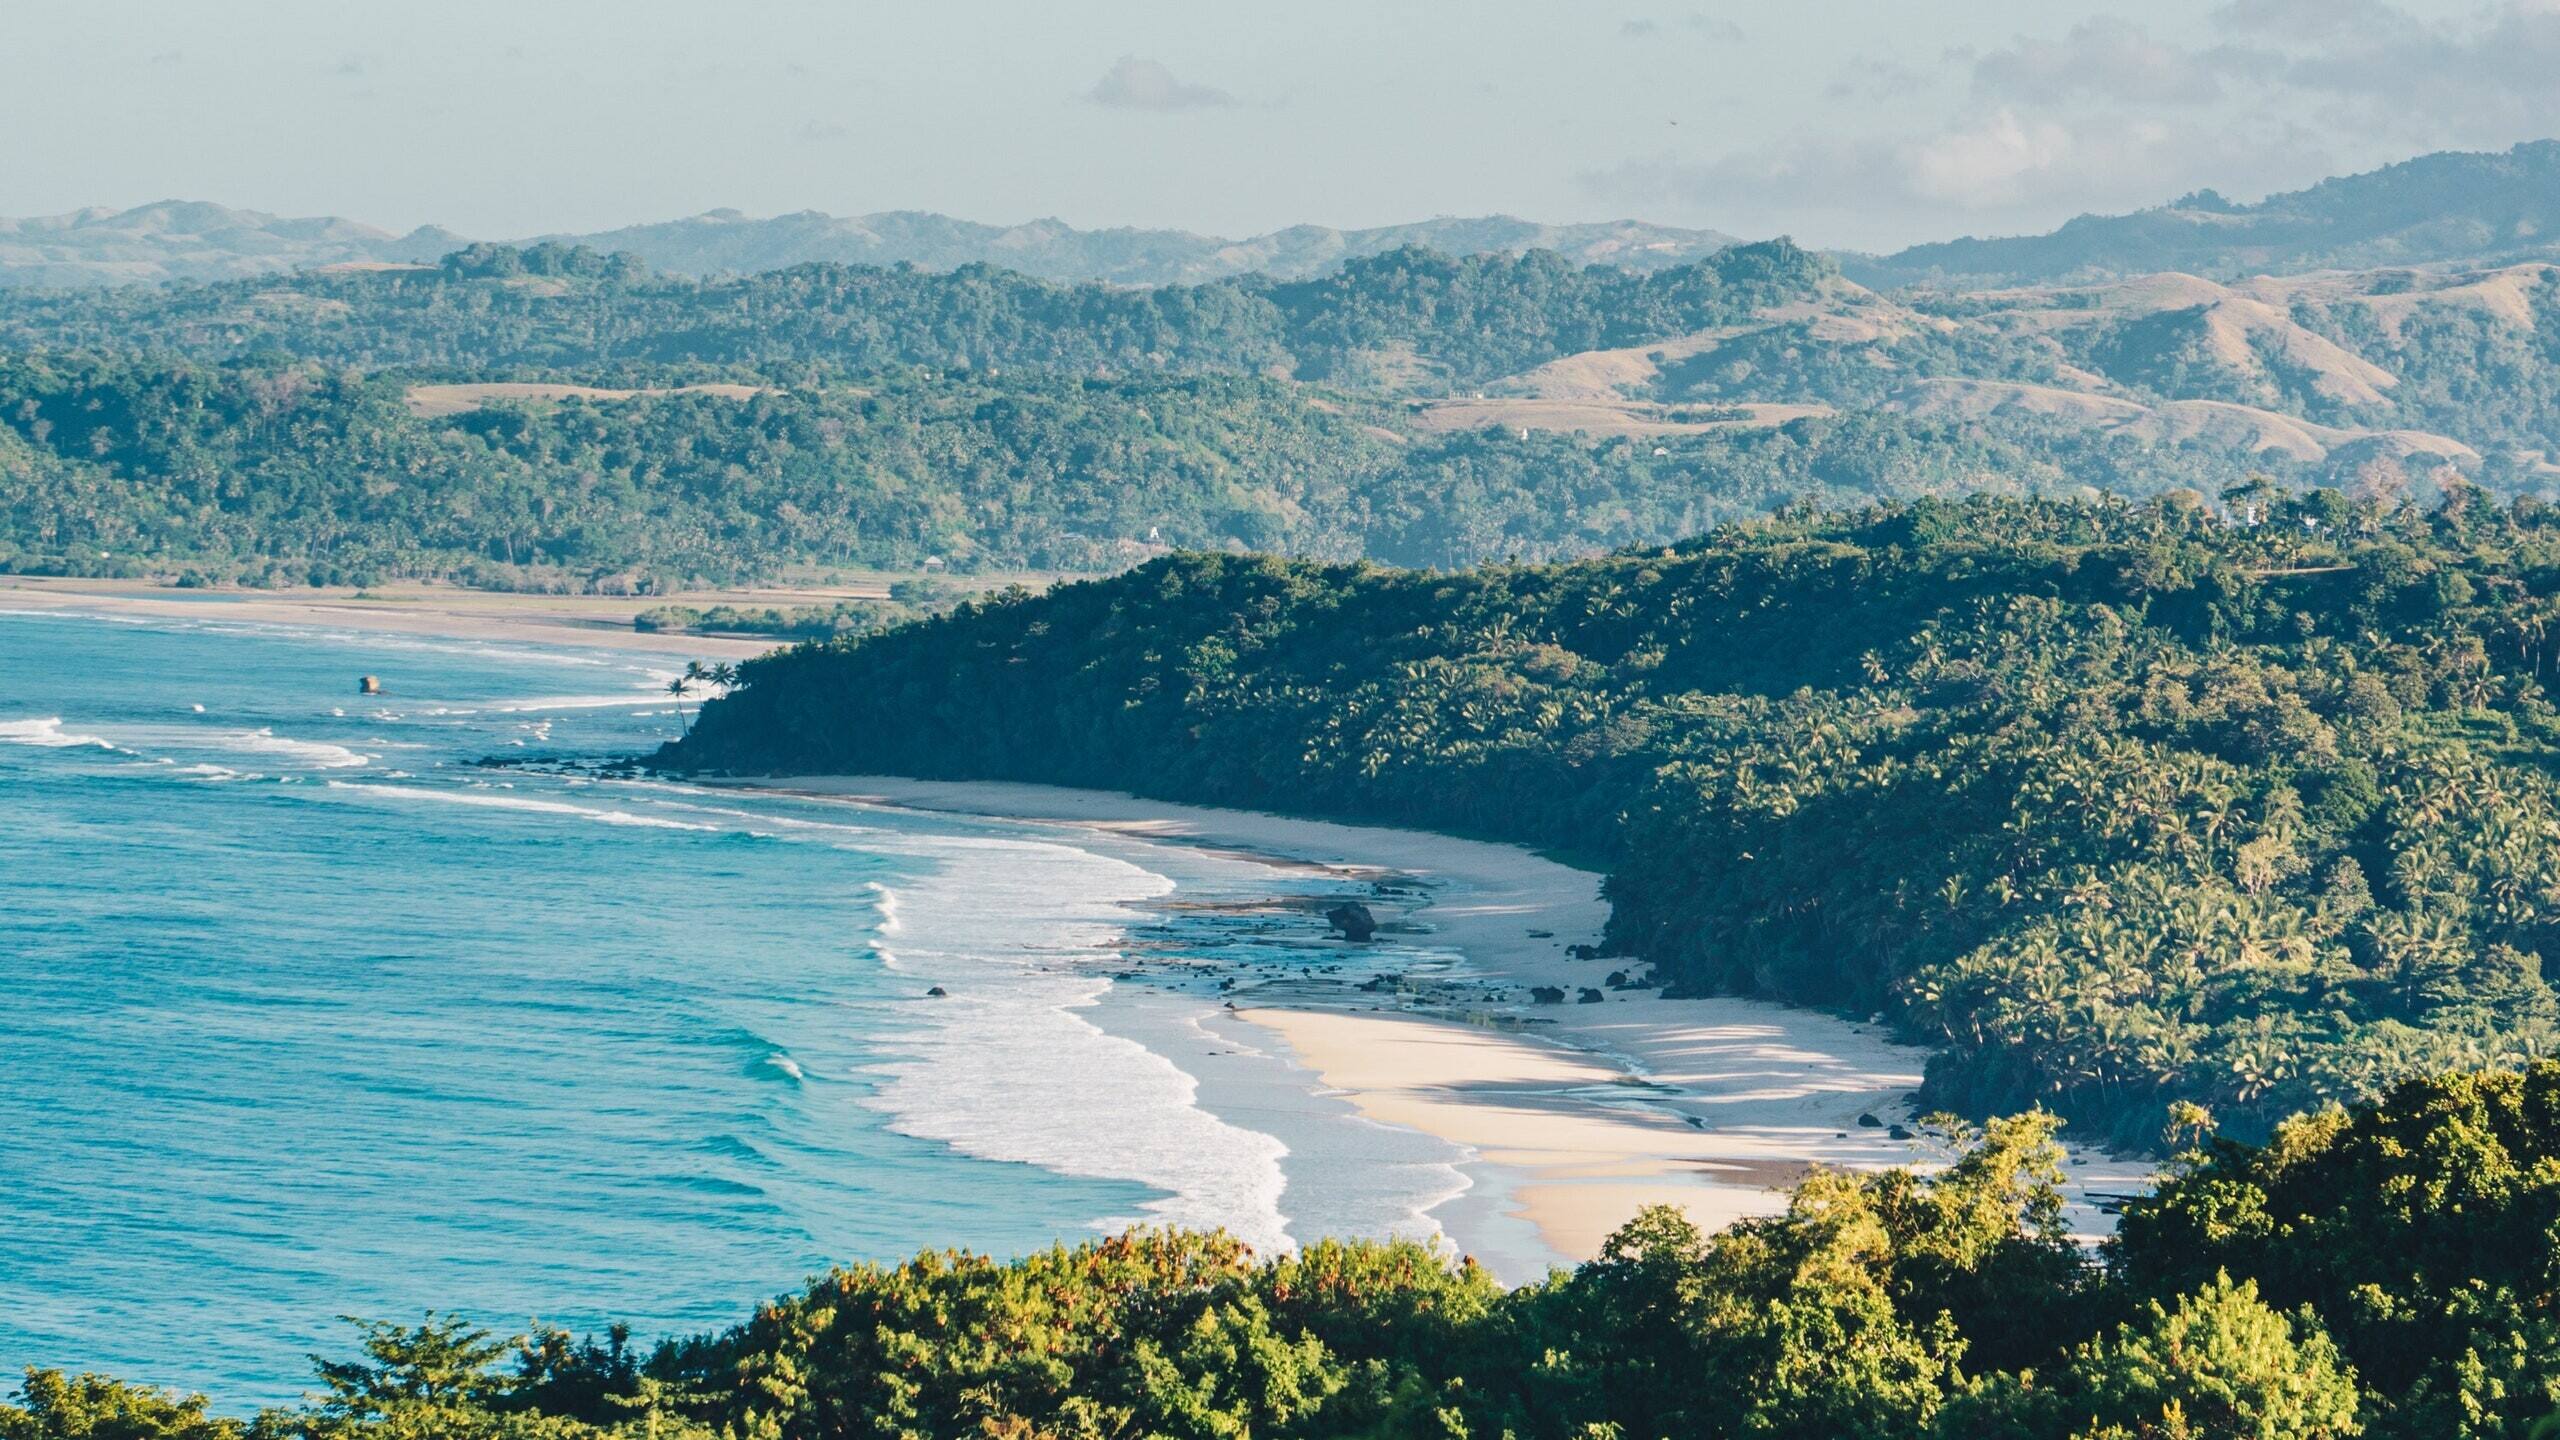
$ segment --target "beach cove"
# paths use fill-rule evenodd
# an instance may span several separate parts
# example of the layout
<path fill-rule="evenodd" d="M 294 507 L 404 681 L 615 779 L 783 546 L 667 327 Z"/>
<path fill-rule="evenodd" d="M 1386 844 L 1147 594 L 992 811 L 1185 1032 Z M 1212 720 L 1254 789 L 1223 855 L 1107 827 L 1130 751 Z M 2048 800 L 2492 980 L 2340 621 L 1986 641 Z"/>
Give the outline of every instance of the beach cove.
<path fill-rule="evenodd" d="M 1928 1052 L 1893 1040 L 1885 1025 L 1737 997 L 1666 999 L 1650 987 L 1608 988 L 1609 975 L 1645 968 L 1626 958 L 1576 958 L 1599 943 L 1608 915 L 1598 875 L 1514 846 L 1417 831 L 1352 825 L 1038 785 L 803 775 L 717 783 L 882 806 L 1038 823 L 1151 846 L 1174 845 L 1367 883 L 1384 927 L 1376 948 L 1322 939 L 1346 966 L 1340 974 L 1274 974 L 1226 993 L 1224 1013 L 1203 1022 L 1239 1045 L 1266 1039 L 1375 1123 L 1428 1135 L 1459 1149 L 1470 1185 L 1435 1212 L 1437 1229 L 1513 1283 L 1594 1256 L 1607 1236 L 1646 1204 L 1674 1204 L 1706 1229 L 1784 1210 L 1787 1191 L 1813 1167 L 1867 1169 L 1936 1163 L 1941 1154 L 1924 1138 L 1895 1138 L 1920 1118 L 1913 1103 Z M 2112 1228 L 2107 1206 L 2148 1184 L 2149 1165 L 2074 1148 L 2066 1176 L 2074 1231 L 2094 1237 Z M 1419 953 L 1437 957 L 1425 972 L 1402 969 Z M 1539 1003 L 1538 989 L 1562 992 L 1563 1003 Z"/>
<path fill-rule="evenodd" d="M 1144 1223 L 1227 1228 L 1266 1252 L 1332 1234 L 1445 1242 L 1515 1283 L 1588 1255 L 1642 1203 L 1677 1203 L 1707 1226 L 1776 1210 L 1805 1166 L 1929 1163 L 1928 1146 L 1894 1139 L 1925 1057 L 1868 1024 L 1740 1000 L 1668 1000 L 1606 982 L 1630 961 L 1573 959 L 1606 920 L 1595 875 L 1504 845 L 1033 787 L 825 777 L 731 783 L 609 778 L 594 765 L 649 751 L 687 721 L 663 689 L 689 642 L 660 636 L 649 650 L 576 648 L 454 617 L 439 632 L 290 624 L 212 597 L 111 614 L 57 602 L 0 615 L 0 651 L 21 681 L 0 711 L 0 847 L 13 1070 L 0 1089 L 0 1170 L 22 1246 L 0 1286 L 0 1362 L 99 1367 L 266 1400 L 298 1392 L 305 1351 L 342 1344 L 340 1316 L 454 1308 L 501 1327 L 631 1321 L 643 1336 L 688 1333 L 826 1267 L 952 1243 L 1005 1255 Z M 1322 913 L 1354 899 L 1384 925 L 1374 944 L 1346 944 Z M 2075 1166 L 2080 1191 L 2133 1189 L 2139 1167 Z M 358 697 L 357 674 L 384 676 L 387 695 Z"/>

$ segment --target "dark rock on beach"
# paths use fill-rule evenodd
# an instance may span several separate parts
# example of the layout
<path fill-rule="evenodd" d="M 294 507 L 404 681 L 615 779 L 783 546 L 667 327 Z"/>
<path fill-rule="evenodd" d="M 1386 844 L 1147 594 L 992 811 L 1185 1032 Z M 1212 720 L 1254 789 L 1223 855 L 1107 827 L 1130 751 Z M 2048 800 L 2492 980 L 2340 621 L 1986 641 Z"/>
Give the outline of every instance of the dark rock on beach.
<path fill-rule="evenodd" d="M 1366 942 L 1373 938 L 1378 928 L 1378 923 L 1373 913 L 1364 905 L 1356 901 L 1346 901 L 1325 911 L 1325 919 L 1348 940 L 1357 943 Z"/>

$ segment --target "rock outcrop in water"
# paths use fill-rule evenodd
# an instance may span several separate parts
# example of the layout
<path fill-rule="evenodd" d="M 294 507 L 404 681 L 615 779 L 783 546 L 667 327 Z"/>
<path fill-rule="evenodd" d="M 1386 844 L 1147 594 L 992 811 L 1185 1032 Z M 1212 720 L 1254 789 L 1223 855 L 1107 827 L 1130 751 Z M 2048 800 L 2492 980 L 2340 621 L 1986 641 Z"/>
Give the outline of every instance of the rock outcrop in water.
<path fill-rule="evenodd" d="M 1364 905 L 1356 901 L 1347 901 L 1333 907 L 1324 913 L 1329 924 L 1349 941 L 1358 943 L 1370 941 L 1377 932 L 1378 923 L 1373 913 Z"/>

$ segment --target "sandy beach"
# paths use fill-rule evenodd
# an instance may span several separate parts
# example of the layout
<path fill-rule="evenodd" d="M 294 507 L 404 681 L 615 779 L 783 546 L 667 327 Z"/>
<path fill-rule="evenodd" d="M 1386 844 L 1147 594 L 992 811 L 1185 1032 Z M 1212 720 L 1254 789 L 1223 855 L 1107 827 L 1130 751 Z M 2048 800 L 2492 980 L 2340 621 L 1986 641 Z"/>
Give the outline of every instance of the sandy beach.
<path fill-rule="evenodd" d="M 1882 1026 L 1747 999 L 1664 999 L 1652 988 L 1610 989 L 1606 976 L 1639 963 L 1574 958 L 1572 947 L 1597 943 L 1607 915 L 1597 876 L 1515 847 L 1418 832 L 1170 804 L 1123 795 L 1030 785 L 831 776 L 727 782 L 893 806 L 1053 824 L 1139 840 L 1203 846 L 1270 860 L 1392 878 L 1408 898 L 1383 897 L 1375 906 L 1391 941 L 1457 953 L 1459 980 L 1384 994 L 1342 984 L 1272 986 L 1237 992 L 1236 1012 L 1374 1122 L 1421 1132 L 1463 1148 L 1514 1219 L 1528 1223 L 1555 1264 L 1586 1259 L 1643 1204 L 1674 1204 L 1708 1228 L 1784 1209 L 1786 1189 L 1814 1165 L 1853 1168 L 1932 1163 L 1940 1157 L 1925 1139 L 1893 1139 L 1890 1127 L 1908 1124 L 1927 1052 L 1894 1042 Z M 2071 1173 L 2076 1229 L 2105 1228 L 2092 1199 L 2140 1188 L 2148 1167 L 2075 1151 Z M 1537 1003 L 1534 987 L 1563 989 L 1566 1003 Z M 1453 1218 L 1449 1230 L 1463 1249 L 1471 1238 Z"/>
<path fill-rule="evenodd" d="M 364 591 L 333 587 L 283 591 L 182 589 L 143 582 L 0 575 L 0 606 L 167 619 L 224 619 L 244 622 L 331 627 L 440 637 L 664 653 L 702 659 L 737 659 L 764 653 L 782 643 L 776 640 L 636 631 L 631 622 L 643 610 L 669 604 L 791 607 L 886 595 L 883 587 L 851 587 L 829 591 L 757 590 L 646 597 L 538 595 L 402 583 Z"/>

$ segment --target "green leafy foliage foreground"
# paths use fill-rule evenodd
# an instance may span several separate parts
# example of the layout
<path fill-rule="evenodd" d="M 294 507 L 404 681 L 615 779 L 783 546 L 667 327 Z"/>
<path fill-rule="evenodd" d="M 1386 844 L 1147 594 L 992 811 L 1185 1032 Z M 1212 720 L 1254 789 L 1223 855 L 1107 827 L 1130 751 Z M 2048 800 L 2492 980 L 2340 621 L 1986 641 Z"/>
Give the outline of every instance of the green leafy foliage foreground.
<path fill-rule="evenodd" d="M 2383 1106 L 2292 1121 L 2265 1149 L 2225 1141 L 2186 1160 L 2098 1257 L 2061 1233 L 2052 1117 L 2037 1114 L 1946 1133 L 1953 1163 L 1934 1176 L 1815 1174 L 1782 1215 L 1705 1237 L 1668 1209 L 1641 1213 L 1588 1265 L 1506 1293 L 1471 1264 L 1410 1243 L 1325 1243 L 1263 1261 L 1222 1235 L 1143 1232 L 1005 1262 L 949 1252 L 832 1272 L 726 1332 L 637 1351 L 622 1332 L 585 1341 L 554 1331 L 506 1341 L 452 1319 L 366 1328 L 363 1359 L 321 1363 L 313 1400 L 245 1423 L 209 1415 L 207 1405 L 95 1377 L 30 1371 L 16 1409 L 0 1406 L 0 1440 L 334 1440 L 338 1437 L 1138 1437 L 1773 1437 L 1777 1440 L 2221 1440 L 2481 1440 L 2526 1434 L 2560 1405 L 2560 1063 L 2519 1072 L 2451 1075 L 2402 1086 Z"/>
<path fill-rule="evenodd" d="M 2044 1105 L 2094 1136 L 2148 1143 L 2173 1102 L 2204 1104 L 2230 1132 L 2262 1137 L 2279 1117 L 2333 1100 L 2367 1100 L 2404 1075 L 2548 1056 L 2560 1040 L 2544 959 L 2560 951 L 2560 719 L 2545 690 L 2560 659 L 2560 515 L 2529 501 L 2501 509 L 2464 490 L 2431 514 L 2259 489 L 2235 493 L 2218 514 L 2189 494 L 2157 504 L 1968 500 L 1736 524 L 1684 547 L 1564 565 L 1438 573 L 1182 555 L 1113 579 L 981 604 L 869 639 L 804 647 L 751 663 L 668 763 L 744 773 L 883 772 L 1122 788 L 1164 798 L 1426 825 L 1553 848 L 1608 868 L 1612 949 L 1644 958 L 1674 990 L 1752 994 L 1894 1019 L 1940 1052 L 1927 1078 L 1932 1102 L 1976 1116 Z"/>

